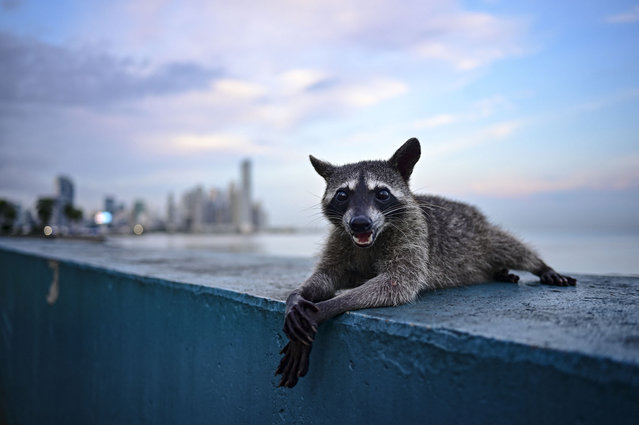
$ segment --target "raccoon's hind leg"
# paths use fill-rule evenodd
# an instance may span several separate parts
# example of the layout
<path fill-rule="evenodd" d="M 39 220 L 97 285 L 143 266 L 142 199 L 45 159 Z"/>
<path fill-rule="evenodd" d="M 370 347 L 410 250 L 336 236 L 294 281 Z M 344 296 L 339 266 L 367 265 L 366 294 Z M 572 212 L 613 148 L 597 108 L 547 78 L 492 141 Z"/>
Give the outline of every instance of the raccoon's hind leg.
<path fill-rule="evenodd" d="M 488 245 L 492 247 L 489 261 L 498 271 L 494 277 L 499 281 L 501 277 L 511 279 L 507 269 L 523 270 L 531 272 L 539 277 L 542 284 L 561 286 L 574 286 L 577 280 L 569 276 L 559 274 L 542 260 L 536 252 L 514 237 L 499 228 L 495 227 L 488 234 Z"/>
<path fill-rule="evenodd" d="M 505 268 L 503 268 L 496 272 L 495 272 L 494 276 L 493 276 L 495 280 L 499 282 L 514 283 L 518 283 L 520 278 L 518 277 L 520 276 L 510 273 L 509 274 L 509 270 Z"/>
<path fill-rule="evenodd" d="M 540 274 L 539 273 L 541 283 L 550 285 L 561 286 L 576 286 L 576 279 L 566 275 L 562 275 L 558 273 L 550 267 L 546 266 L 547 269 Z"/>

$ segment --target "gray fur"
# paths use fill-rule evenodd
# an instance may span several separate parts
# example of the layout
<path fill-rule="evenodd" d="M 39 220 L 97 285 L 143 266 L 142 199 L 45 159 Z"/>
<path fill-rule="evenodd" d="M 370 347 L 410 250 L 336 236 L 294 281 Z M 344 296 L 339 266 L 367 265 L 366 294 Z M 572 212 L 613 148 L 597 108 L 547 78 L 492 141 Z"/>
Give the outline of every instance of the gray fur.
<path fill-rule="evenodd" d="M 338 167 L 310 156 L 312 165 L 326 181 L 326 189 L 322 202 L 323 211 L 333 226 L 314 273 L 288 298 L 285 330 L 291 341 L 283 351 L 285 355 L 277 372 L 283 375 L 281 385 L 292 386 L 307 372 L 310 349 L 317 325 L 334 316 L 349 310 L 396 305 L 414 301 L 420 291 L 438 288 L 447 288 L 497 279 L 517 282 L 517 276 L 508 273 L 508 269 L 526 270 L 542 277 L 542 283 L 561 285 L 575 285 L 575 279 L 560 275 L 542 261 L 536 252 L 503 230 L 489 222 L 475 207 L 436 196 L 413 195 L 407 181 L 421 153 L 418 139 L 410 139 L 387 161 L 364 161 Z M 358 233 L 353 233 L 352 220 L 356 216 L 371 217 L 373 244 L 365 248 L 357 245 Z M 373 198 L 379 188 L 388 189 L 397 200 L 396 206 L 385 210 Z M 340 189 L 350 194 L 348 200 L 338 205 L 346 211 L 336 211 L 334 198 Z"/>

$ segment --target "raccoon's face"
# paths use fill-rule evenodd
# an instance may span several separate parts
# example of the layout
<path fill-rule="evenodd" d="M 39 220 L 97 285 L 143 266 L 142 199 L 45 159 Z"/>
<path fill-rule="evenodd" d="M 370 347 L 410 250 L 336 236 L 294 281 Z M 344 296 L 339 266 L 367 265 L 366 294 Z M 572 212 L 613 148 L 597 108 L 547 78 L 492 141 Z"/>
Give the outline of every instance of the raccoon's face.
<path fill-rule="evenodd" d="M 414 165 L 420 157 L 420 147 L 417 139 L 410 139 L 387 161 L 367 161 L 339 166 L 334 166 L 311 156 L 311 161 L 317 172 L 325 178 L 327 185 L 322 202 L 323 211 L 328 220 L 336 226 L 341 227 L 350 235 L 355 245 L 362 248 L 370 247 L 385 228 L 393 225 L 394 221 L 400 219 L 403 213 L 407 197 L 411 196 L 408 186 L 408 181 Z"/>
<path fill-rule="evenodd" d="M 323 200 L 323 210 L 328 219 L 337 226 L 342 226 L 351 236 L 353 241 L 357 246 L 365 248 L 373 245 L 377 237 L 387 225 L 392 224 L 393 218 L 401 216 L 404 204 L 402 200 L 406 195 L 407 188 L 399 188 L 395 185 L 389 184 L 387 180 L 379 180 L 362 170 L 357 170 L 361 172 L 352 179 L 336 184 L 337 182 L 330 184 Z M 374 164 L 380 166 L 383 164 Z"/>

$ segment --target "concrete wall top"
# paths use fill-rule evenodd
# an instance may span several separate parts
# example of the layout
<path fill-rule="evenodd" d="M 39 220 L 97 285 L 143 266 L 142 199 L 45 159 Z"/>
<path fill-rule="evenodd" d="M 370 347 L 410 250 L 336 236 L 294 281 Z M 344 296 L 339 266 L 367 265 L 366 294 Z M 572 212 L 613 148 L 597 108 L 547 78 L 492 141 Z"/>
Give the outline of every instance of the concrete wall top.
<path fill-rule="evenodd" d="M 474 352 L 482 356 L 517 357 L 537 363 L 553 363 L 554 367 L 574 374 L 587 373 L 589 378 L 604 381 L 613 379 L 639 385 L 639 281 L 638 277 L 577 275 L 577 287 L 561 288 L 539 285 L 533 275 L 523 275 L 520 284 L 489 283 L 454 289 L 424 293 L 416 303 L 392 308 L 371 309 L 348 313 L 337 319 L 340 323 L 422 340 L 452 351 Z M 117 249 L 104 244 L 82 241 L 0 238 L 0 249 L 126 274 L 156 279 L 158 283 L 187 284 L 195 291 L 206 290 L 226 291 L 231 296 L 266 303 L 283 312 L 283 301 L 288 293 L 312 272 L 314 260 L 182 250 L 143 250 Z M 588 368 L 582 369 L 583 362 L 590 364 Z"/>

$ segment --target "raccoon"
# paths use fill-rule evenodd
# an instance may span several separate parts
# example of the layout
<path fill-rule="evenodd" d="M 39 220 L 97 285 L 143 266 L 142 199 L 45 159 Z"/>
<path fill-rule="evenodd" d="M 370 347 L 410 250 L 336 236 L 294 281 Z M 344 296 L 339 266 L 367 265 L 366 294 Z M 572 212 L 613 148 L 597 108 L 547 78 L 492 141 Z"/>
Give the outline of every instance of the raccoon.
<path fill-rule="evenodd" d="M 337 166 L 310 156 L 311 165 L 326 182 L 326 189 L 321 202 L 323 213 L 332 227 L 318 264 L 310 277 L 287 297 L 284 331 L 290 341 L 281 352 L 283 356 L 275 373 L 282 375 L 279 386 L 293 387 L 308 371 L 310 354 L 317 327 L 323 322 L 346 311 L 374 307 L 393 306 L 414 301 L 420 291 L 438 288 L 447 288 L 493 280 L 517 283 L 520 278 L 509 269 L 529 271 L 540 277 L 541 284 L 562 286 L 576 285 L 576 279 L 558 273 L 542 261 L 536 252 L 500 228 L 492 224 L 473 206 L 432 195 L 414 195 L 409 188 L 409 179 L 421 152 L 419 141 L 413 137 L 403 144 L 388 161 L 367 161 Z"/>

